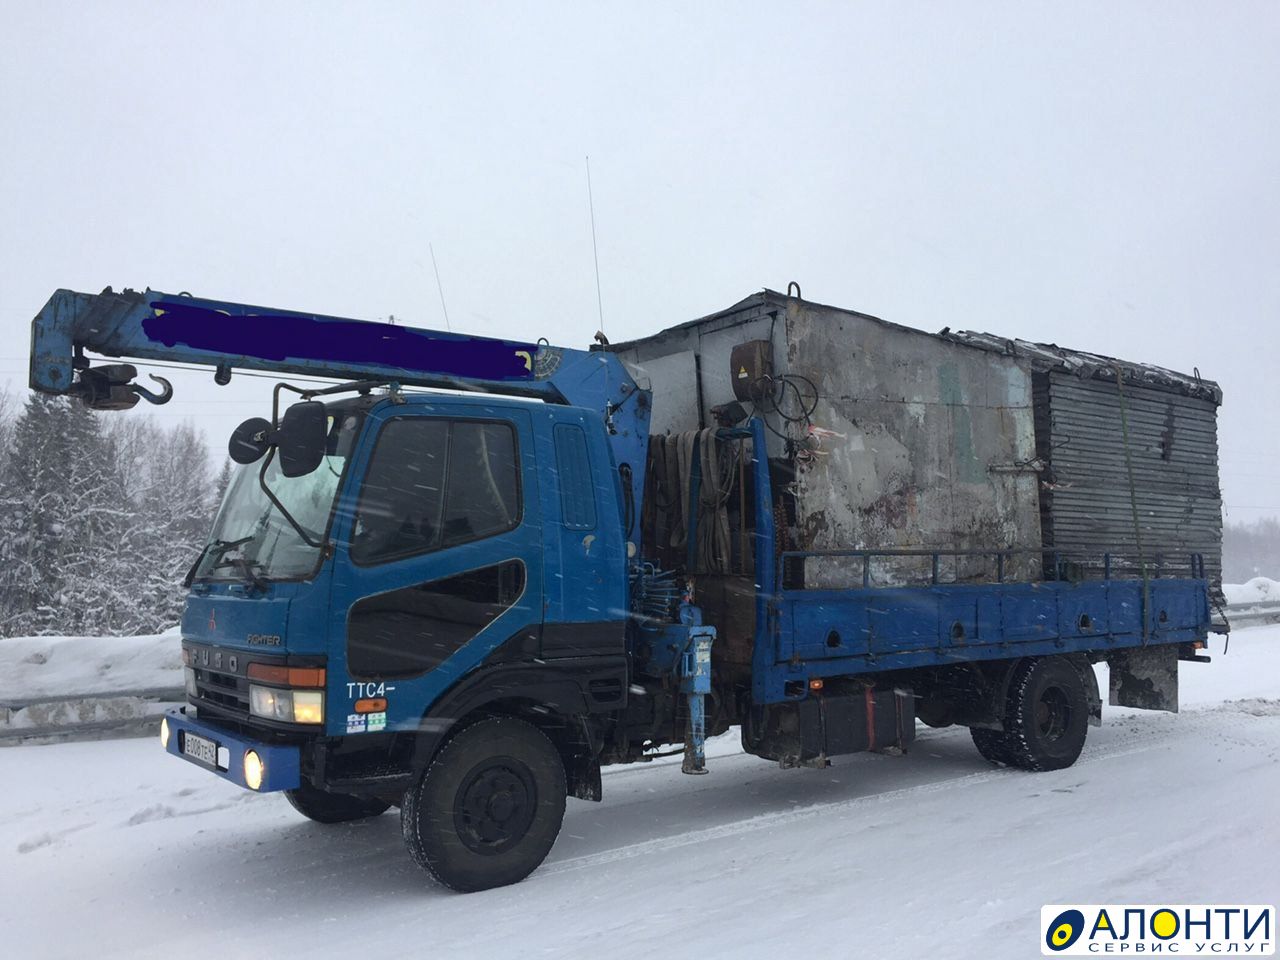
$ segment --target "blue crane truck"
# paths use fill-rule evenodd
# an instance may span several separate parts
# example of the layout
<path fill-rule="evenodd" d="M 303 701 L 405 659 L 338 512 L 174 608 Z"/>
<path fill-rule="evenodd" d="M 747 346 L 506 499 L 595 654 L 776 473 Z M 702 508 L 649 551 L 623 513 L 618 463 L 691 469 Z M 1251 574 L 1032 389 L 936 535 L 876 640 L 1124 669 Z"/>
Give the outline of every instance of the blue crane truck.
<path fill-rule="evenodd" d="M 173 390 L 142 387 L 132 361 L 202 365 L 223 385 L 239 370 L 278 374 L 270 416 L 245 421 L 229 441 L 236 469 L 206 543 L 191 569 L 181 632 L 187 704 L 166 714 L 160 736 L 166 751 L 253 792 L 282 792 L 303 816 L 328 824 L 398 810 L 413 859 L 447 887 L 470 892 L 521 881 L 547 857 L 560 828 L 567 796 L 601 800 L 601 766 L 682 753 L 684 773 L 705 773 L 705 738 L 739 726 L 744 751 L 792 767 L 815 767 L 853 751 L 902 752 L 912 742 L 917 722 L 967 725 L 983 758 L 1030 771 L 1071 766 L 1102 709 L 1092 663 L 1111 664 L 1113 701 L 1169 709 L 1179 660 L 1199 660 L 1211 625 L 1210 584 L 1198 553 L 1136 569 L 1101 548 L 1073 559 L 1041 544 L 933 545 L 802 550 L 786 538 L 784 501 L 793 478 L 769 451 L 768 406 L 718 417 L 717 425 L 673 437 L 650 437 L 654 397 L 606 342 L 584 351 L 165 294 L 108 290 L 95 295 L 58 290 L 33 321 L 30 386 L 108 410 L 167 401 Z M 739 578 L 731 599 L 701 604 L 698 548 L 724 532 L 724 504 L 731 504 Z M 805 560 L 857 571 L 846 584 L 795 573 Z M 874 571 L 917 562 L 926 570 L 922 582 L 879 582 Z M 680 454 L 656 465 L 654 449 L 666 443 Z M 662 533 L 653 515 L 668 510 Z"/>

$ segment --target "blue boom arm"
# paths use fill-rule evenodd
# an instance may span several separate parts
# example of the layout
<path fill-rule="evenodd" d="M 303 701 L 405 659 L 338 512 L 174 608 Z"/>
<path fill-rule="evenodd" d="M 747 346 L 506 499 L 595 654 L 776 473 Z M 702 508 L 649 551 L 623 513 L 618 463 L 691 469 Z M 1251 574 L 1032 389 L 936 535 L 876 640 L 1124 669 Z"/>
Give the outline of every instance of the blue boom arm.
<path fill-rule="evenodd" d="M 637 385 L 615 354 L 466 335 L 146 291 L 107 291 L 94 295 L 58 289 L 33 320 L 29 383 L 33 390 L 51 394 L 72 394 L 101 409 L 131 407 L 140 396 L 156 399 L 131 381 L 137 372 L 126 364 L 91 367 L 83 352 L 112 357 L 203 365 L 216 369 L 215 380 L 226 384 L 235 368 L 348 380 L 378 380 L 416 386 L 525 396 L 599 411 L 604 420 L 630 508 L 624 512 L 634 527 L 638 522 L 647 452 L 650 395 Z"/>

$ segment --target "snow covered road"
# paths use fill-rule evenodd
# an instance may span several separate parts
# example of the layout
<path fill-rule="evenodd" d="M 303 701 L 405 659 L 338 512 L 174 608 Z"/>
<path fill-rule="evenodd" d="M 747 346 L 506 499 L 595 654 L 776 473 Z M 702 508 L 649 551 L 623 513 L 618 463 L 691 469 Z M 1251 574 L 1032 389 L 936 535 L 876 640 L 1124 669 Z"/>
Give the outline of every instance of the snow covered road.
<path fill-rule="evenodd" d="M 979 758 L 964 729 L 923 730 L 908 757 L 843 757 L 825 771 L 784 771 L 718 743 L 706 778 L 683 777 L 674 763 L 608 769 L 602 805 L 571 800 L 562 835 L 545 867 L 516 887 L 460 897 L 433 887 L 403 851 L 395 812 L 360 824 L 325 827 L 302 820 L 280 797 L 251 795 L 163 754 L 153 739 L 16 748 L 0 752 L 0 957 L 341 957 L 717 956 L 1038 957 L 1040 905 L 1071 902 L 1276 903 L 1280 898 L 1280 626 L 1238 632 L 1225 659 L 1215 637 L 1213 665 L 1184 665 L 1180 716 L 1108 709 L 1075 768 L 1034 775 L 992 767 Z"/>

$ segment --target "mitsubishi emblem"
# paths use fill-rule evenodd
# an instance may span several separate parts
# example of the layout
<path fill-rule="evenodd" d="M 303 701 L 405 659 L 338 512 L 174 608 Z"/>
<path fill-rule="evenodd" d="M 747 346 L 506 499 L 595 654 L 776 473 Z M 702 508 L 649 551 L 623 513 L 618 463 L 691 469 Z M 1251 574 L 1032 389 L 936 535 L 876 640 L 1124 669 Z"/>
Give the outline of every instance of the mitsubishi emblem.
<path fill-rule="evenodd" d="M 216 623 L 216 611 L 211 611 L 208 623 L 208 630 L 212 632 L 216 631 L 217 624 Z"/>

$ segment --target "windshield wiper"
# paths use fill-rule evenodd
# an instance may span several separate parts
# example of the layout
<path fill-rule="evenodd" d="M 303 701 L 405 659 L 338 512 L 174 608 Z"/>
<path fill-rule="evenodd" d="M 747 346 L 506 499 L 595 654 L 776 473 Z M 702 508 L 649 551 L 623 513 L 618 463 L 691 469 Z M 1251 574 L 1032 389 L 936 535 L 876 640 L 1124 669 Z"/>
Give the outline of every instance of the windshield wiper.
<path fill-rule="evenodd" d="M 248 585 L 261 592 L 266 592 L 267 586 L 267 581 L 260 577 L 253 569 L 255 565 L 261 565 L 248 560 L 240 554 L 230 558 L 225 562 L 216 564 L 214 568 L 231 566 L 241 573 Z"/>
<path fill-rule="evenodd" d="M 241 546 L 254 539 L 254 534 L 234 540 L 224 540 L 216 539 L 209 542 L 202 550 L 190 568 L 183 580 L 182 584 L 184 588 L 189 588 L 193 583 L 197 570 L 206 558 L 213 552 L 215 558 L 219 558 L 229 550 L 235 547 Z"/>

